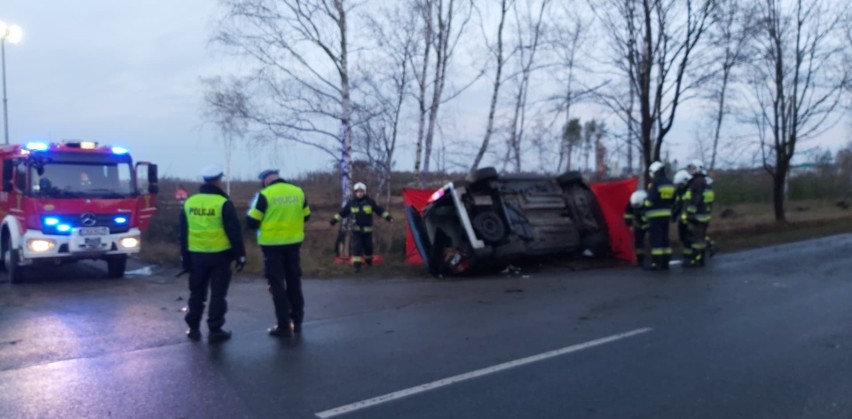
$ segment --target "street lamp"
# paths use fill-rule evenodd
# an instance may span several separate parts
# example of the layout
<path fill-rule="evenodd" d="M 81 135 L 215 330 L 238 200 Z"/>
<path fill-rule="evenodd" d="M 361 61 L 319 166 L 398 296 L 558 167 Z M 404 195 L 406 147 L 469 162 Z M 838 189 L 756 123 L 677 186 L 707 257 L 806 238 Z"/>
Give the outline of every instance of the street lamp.
<path fill-rule="evenodd" d="M 2 75 L 3 97 L 4 127 L 4 134 L 5 144 L 9 144 L 8 117 L 6 86 L 5 55 L 5 45 L 6 41 L 13 44 L 20 42 L 24 33 L 19 25 L 8 25 L 1 21 L 0 22 L 0 61 L 2 61 Z"/>

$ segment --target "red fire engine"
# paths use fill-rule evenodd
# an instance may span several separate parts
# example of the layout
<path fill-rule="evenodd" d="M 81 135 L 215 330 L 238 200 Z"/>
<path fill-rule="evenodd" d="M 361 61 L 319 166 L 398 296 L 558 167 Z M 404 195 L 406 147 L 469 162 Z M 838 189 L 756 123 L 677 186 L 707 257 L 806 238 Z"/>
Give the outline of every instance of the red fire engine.
<path fill-rule="evenodd" d="M 120 147 L 104 146 L 88 141 L 65 141 L 61 143 L 30 142 L 25 145 L 0 145 L 0 159 L 2 163 L 2 190 L 0 194 L 0 218 L 2 222 L 0 241 L 0 263 L 8 274 L 10 283 L 21 283 L 26 267 L 41 263 L 58 264 L 86 259 L 107 260 L 109 277 L 118 278 L 123 277 L 128 255 L 140 252 L 141 233 L 147 226 L 155 211 L 155 199 L 157 191 L 157 165 L 144 162 L 134 164 L 127 149 Z"/>

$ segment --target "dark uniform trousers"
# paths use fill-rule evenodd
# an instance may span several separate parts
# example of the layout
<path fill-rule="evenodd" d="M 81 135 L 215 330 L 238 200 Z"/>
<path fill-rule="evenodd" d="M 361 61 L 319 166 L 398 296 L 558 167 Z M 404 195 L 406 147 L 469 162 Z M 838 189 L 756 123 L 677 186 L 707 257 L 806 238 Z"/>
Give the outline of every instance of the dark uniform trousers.
<path fill-rule="evenodd" d="M 233 258 L 229 249 L 228 251 L 212 253 L 191 252 L 189 284 L 190 295 L 188 303 L 188 311 L 184 319 L 189 327 L 195 329 L 199 328 L 204 311 L 208 287 L 210 291 L 210 304 L 208 312 L 208 327 L 212 331 L 221 329 L 225 322 L 224 318 L 227 311 L 226 297 L 231 278 L 230 264 Z"/>
<path fill-rule="evenodd" d="M 265 271 L 272 296 L 279 328 L 289 328 L 291 317 L 294 325 L 301 325 L 304 317 L 304 299 L 301 284 L 300 248 L 301 243 L 287 245 L 261 246 L 264 256 Z"/>
<path fill-rule="evenodd" d="M 669 236 L 669 230 L 670 220 L 669 216 L 661 217 L 649 218 L 649 239 L 651 250 L 651 260 L 653 268 L 658 268 L 667 269 L 669 265 L 669 261 L 671 257 L 671 248 Z"/>
<path fill-rule="evenodd" d="M 640 226 L 641 225 L 633 224 L 633 233 L 634 249 L 636 256 L 636 260 L 637 264 L 641 267 L 644 263 L 645 257 L 645 238 L 649 228 Z"/>
<path fill-rule="evenodd" d="M 689 227 L 692 236 L 692 240 L 690 244 L 692 251 L 689 262 L 693 266 L 705 266 L 706 252 L 706 237 L 708 225 L 710 223 L 702 222 L 690 222 Z"/>
<path fill-rule="evenodd" d="M 362 256 L 367 265 L 372 265 L 372 260 L 374 249 L 372 236 L 372 232 L 366 232 L 352 231 L 352 247 L 353 263 L 360 265 Z"/>
<path fill-rule="evenodd" d="M 678 235 L 683 247 L 682 249 L 683 263 L 688 263 L 692 260 L 693 254 L 693 244 L 695 241 L 694 231 L 688 222 L 680 220 L 677 222 L 678 230 Z"/>

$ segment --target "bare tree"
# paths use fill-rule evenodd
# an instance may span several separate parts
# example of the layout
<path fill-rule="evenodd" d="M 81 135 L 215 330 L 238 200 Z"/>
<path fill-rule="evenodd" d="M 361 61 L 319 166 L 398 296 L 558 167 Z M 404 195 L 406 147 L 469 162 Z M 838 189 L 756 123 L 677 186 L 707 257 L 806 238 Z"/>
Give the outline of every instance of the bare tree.
<path fill-rule="evenodd" d="M 591 0 L 596 14 L 600 19 L 610 39 L 611 50 L 615 54 L 611 59 L 616 70 L 629 80 L 630 96 L 625 99 L 623 93 L 617 92 L 600 95 L 606 105 L 618 112 L 631 130 L 637 127 L 643 163 L 646 168 L 652 161 L 660 159 L 664 140 L 673 125 L 678 107 L 683 101 L 689 98 L 688 93 L 701 84 L 704 78 L 702 74 L 692 74 L 699 42 L 704 34 L 715 5 L 715 0 Z M 633 115 L 634 97 L 638 106 L 638 116 Z"/>
<path fill-rule="evenodd" d="M 513 162 L 515 172 L 520 172 L 522 168 L 521 149 L 526 124 L 527 106 L 531 76 L 536 69 L 536 56 L 543 37 L 544 17 L 549 7 L 550 0 L 540 0 L 537 12 L 532 11 L 534 1 L 528 0 L 525 2 L 527 9 L 522 17 L 519 11 L 517 1 L 513 8 L 517 25 L 517 40 L 516 50 L 518 54 L 519 66 L 518 82 L 511 126 L 509 133 L 507 151 L 504 163 Z"/>
<path fill-rule="evenodd" d="M 273 140 L 279 139 L 309 146 L 325 152 L 335 159 L 340 175 L 341 194 L 344 203 L 350 195 L 353 109 L 347 17 L 357 4 L 356 0 L 219 0 L 225 11 L 225 15 L 213 40 L 250 59 L 249 63 L 255 67 L 254 73 L 242 81 L 242 94 L 250 101 L 241 111 L 243 117 Z"/>
<path fill-rule="evenodd" d="M 548 68 L 548 73 L 552 76 L 557 85 L 561 86 L 561 91 L 558 91 L 548 99 L 554 105 L 553 124 L 564 119 L 563 128 L 572 118 L 572 107 L 581 100 L 595 91 L 597 87 L 587 87 L 579 77 L 579 73 L 588 69 L 581 65 L 583 50 L 589 30 L 588 19 L 580 14 L 576 3 L 565 2 L 558 5 L 552 13 L 555 17 L 548 21 L 553 27 L 545 32 L 544 50 L 553 55 L 552 67 Z M 567 150 L 565 141 L 560 141 L 557 164 L 555 169 L 557 173 L 563 170 L 563 165 L 566 161 Z"/>
<path fill-rule="evenodd" d="M 366 79 L 366 84 L 370 87 L 371 109 L 361 129 L 364 141 L 363 149 L 368 159 L 378 172 L 378 190 L 384 192 L 386 205 L 390 205 L 392 172 L 399 134 L 403 108 L 411 80 L 411 71 L 410 66 L 415 45 L 417 13 L 403 4 L 385 10 L 377 17 L 369 18 L 371 34 L 376 43 L 378 56 L 373 63 L 373 67 Z"/>
<path fill-rule="evenodd" d="M 760 152 L 764 167 L 773 179 L 773 201 L 775 220 L 781 222 L 786 220 L 785 207 L 787 184 L 791 161 L 801 141 L 816 135 L 837 121 L 842 92 L 850 83 L 850 68 L 843 63 L 844 44 L 842 38 L 848 16 L 846 9 L 827 1 L 815 0 L 803 5 L 802 1 L 762 0 L 758 3 L 759 32 L 755 39 L 757 57 L 751 64 L 751 101 L 755 110 L 754 119 L 760 138 Z"/>
<path fill-rule="evenodd" d="M 412 56 L 412 69 L 415 73 L 417 88 L 415 94 L 419 109 L 418 132 L 415 155 L 415 180 L 418 184 L 423 185 L 422 172 L 429 172 L 433 144 L 440 106 L 448 99 L 445 95 L 449 66 L 472 15 L 473 8 L 470 0 L 413 0 L 412 7 L 418 11 L 421 17 L 422 26 L 420 30 L 422 35 L 418 50 L 423 52 Z M 433 55 L 435 60 L 430 75 L 430 65 Z M 452 93 L 449 98 L 455 97 L 458 93 Z"/>
<path fill-rule="evenodd" d="M 228 84 L 220 78 L 214 78 L 204 81 L 207 87 L 205 98 L 205 116 L 216 125 L 223 137 L 226 155 L 226 192 L 230 195 L 231 175 L 231 160 L 234 141 L 243 137 L 247 129 L 246 125 L 247 121 L 244 117 L 247 113 L 248 98 L 244 94 L 240 80 L 231 80 Z"/>
<path fill-rule="evenodd" d="M 712 98 L 716 103 L 712 143 L 705 145 L 710 148 L 709 157 L 709 170 L 715 170 L 724 117 L 730 112 L 728 102 L 727 104 L 729 85 L 731 84 L 734 69 L 745 60 L 747 52 L 748 42 L 754 35 L 754 9 L 748 5 L 736 0 L 717 0 L 718 4 L 714 14 L 714 23 L 710 32 L 711 44 L 720 51 L 716 60 L 718 71 L 717 76 L 712 79 L 718 83 L 713 86 Z"/>
<path fill-rule="evenodd" d="M 491 49 L 496 61 L 495 76 L 484 138 L 471 166 L 470 171 L 472 172 L 476 170 L 481 162 L 487 150 L 494 131 L 494 122 L 499 93 L 503 80 L 502 76 L 504 64 L 503 37 L 503 32 L 505 25 L 506 16 L 510 6 L 513 1 L 504 0 L 500 0 L 500 18 L 497 30 L 497 38 L 495 47 Z"/>

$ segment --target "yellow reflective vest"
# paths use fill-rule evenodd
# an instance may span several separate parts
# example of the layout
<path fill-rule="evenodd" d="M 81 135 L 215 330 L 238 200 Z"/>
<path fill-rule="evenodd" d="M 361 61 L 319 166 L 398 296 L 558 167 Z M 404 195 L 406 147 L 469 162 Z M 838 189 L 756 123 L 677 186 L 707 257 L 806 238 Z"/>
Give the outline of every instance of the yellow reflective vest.
<path fill-rule="evenodd" d="M 283 182 L 277 182 L 269 185 L 260 192 L 251 205 L 247 215 L 251 218 L 260 222 L 260 227 L 258 231 L 258 244 L 267 246 L 297 244 L 304 241 L 304 220 L 310 213 L 310 209 L 305 203 L 305 197 L 302 189 L 294 185 Z M 259 210 L 257 206 L 259 196 L 263 196 L 267 207 Z"/>
<path fill-rule="evenodd" d="M 219 194 L 195 194 L 185 202 L 183 209 L 186 215 L 188 231 L 187 244 L 190 252 L 215 253 L 231 249 L 231 244 L 225 231 L 222 216 L 223 205 L 227 202 L 226 198 Z"/>

